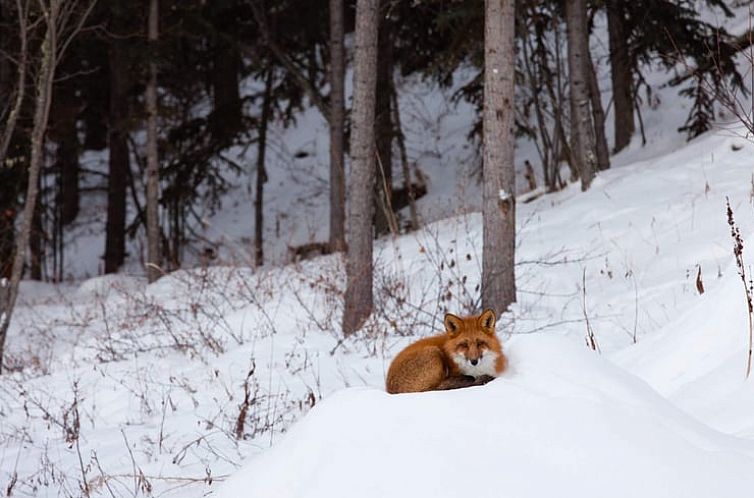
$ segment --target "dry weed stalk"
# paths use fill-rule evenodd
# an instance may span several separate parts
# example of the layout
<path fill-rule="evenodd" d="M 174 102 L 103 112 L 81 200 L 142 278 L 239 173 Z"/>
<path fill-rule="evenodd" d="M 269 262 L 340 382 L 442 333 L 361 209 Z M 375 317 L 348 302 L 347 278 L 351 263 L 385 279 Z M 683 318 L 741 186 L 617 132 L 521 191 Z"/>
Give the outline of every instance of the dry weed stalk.
<path fill-rule="evenodd" d="M 748 378 L 751 372 L 752 360 L 752 345 L 753 335 L 752 316 L 754 313 L 754 308 L 752 302 L 752 288 L 751 281 L 747 284 L 746 274 L 743 256 L 744 245 L 739 229 L 735 223 L 731 206 L 728 198 L 726 196 L 726 207 L 727 221 L 731 230 L 731 236 L 734 243 L 733 250 L 739 275 L 743 284 L 747 304 L 748 326 L 748 336 L 749 340 L 747 356 L 746 378 Z"/>
<path fill-rule="evenodd" d="M 587 346 L 594 351 L 601 352 L 588 316 L 586 305 L 586 269 L 584 268 L 582 275 L 582 311 L 586 325 L 587 333 L 585 338 Z"/>

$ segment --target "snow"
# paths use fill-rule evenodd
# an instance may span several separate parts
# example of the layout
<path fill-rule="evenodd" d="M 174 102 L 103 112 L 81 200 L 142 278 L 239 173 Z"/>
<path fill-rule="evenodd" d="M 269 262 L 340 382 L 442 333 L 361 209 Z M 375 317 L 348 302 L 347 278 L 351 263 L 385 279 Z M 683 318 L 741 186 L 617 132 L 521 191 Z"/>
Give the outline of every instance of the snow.
<path fill-rule="evenodd" d="M 750 160 L 754 146 L 726 133 L 713 132 L 663 153 L 601 173 L 586 194 L 576 185 L 518 206 L 517 304 L 499 320 L 498 333 L 510 358 L 510 371 L 486 386 L 450 392 L 389 396 L 382 390 L 389 361 L 409 342 L 440 330 L 445 309 L 461 315 L 475 308 L 481 265 L 481 215 L 474 213 L 441 220 L 405 236 L 380 240 L 375 247 L 376 312 L 357 336 L 342 341 L 340 324 L 345 283 L 342 256 L 329 256 L 282 267 L 218 266 L 175 272 L 150 285 L 141 277 L 117 275 L 58 285 L 24 282 L 8 342 L 10 365 L 26 364 L 26 370 L 0 377 L 0 487 L 14 483 L 12 496 L 78 496 L 85 475 L 92 496 L 122 496 L 134 496 L 134 486 L 149 486 L 154 497 L 255 496 L 423 495 L 456 496 L 463 490 L 482 495 L 546 496 L 564 488 L 586 496 L 665 496 L 737 496 L 749 489 L 754 439 L 754 386 L 744 378 L 748 329 L 743 287 L 734 264 L 724 202 L 729 198 L 743 235 L 752 234 Z M 585 347 L 586 315 L 603 355 Z M 694 282 L 700 267 L 706 293 L 699 295 Z M 472 476 L 449 473 L 470 461 Z M 236 438 L 246 391 L 250 400 Z M 751 238 L 745 239 L 744 257 L 747 262 Z"/>
<path fill-rule="evenodd" d="M 517 205 L 517 302 L 497 325 L 511 368 L 488 385 L 455 391 L 392 396 L 383 391 L 388 362 L 408 343 L 441 330 L 444 311 L 465 314 L 479 309 L 482 228 L 477 147 L 465 141 L 474 110 L 467 104 L 450 104 L 450 93 L 417 80 L 403 81 L 401 103 L 410 156 L 429 178 L 429 194 L 418 203 L 423 229 L 377 242 L 375 249 L 375 313 L 356 336 L 343 340 L 340 327 L 346 276 L 340 254 L 284 266 L 286 245 L 325 239 L 327 128 L 314 109 L 299 116 L 294 129 L 272 129 L 265 251 L 275 258 L 259 270 L 250 268 L 250 168 L 237 178 L 220 211 L 206 210 L 202 235 L 220 251 L 211 266 L 173 272 L 150 286 L 141 275 L 139 238 L 129 243 L 129 260 L 122 275 L 99 276 L 103 195 L 91 192 L 78 223 L 68 232 L 67 281 L 57 285 L 23 281 L 7 344 L 8 366 L 18 369 L 0 377 L 0 490 L 13 497 L 106 496 L 219 497 L 458 496 L 526 496 L 740 497 L 754 486 L 754 379 L 745 379 L 749 329 L 743 285 L 735 267 L 725 207 L 728 198 L 745 239 L 744 257 L 748 274 L 754 240 L 752 145 L 738 126 L 727 124 L 688 143 L 677 131 L 687 112 L 675 88 L 660 87 L 669 75 L 649 72 L 655 98 L 641 107 L 648 143 L 642 147 L 639 136 L 583 194 L 577 184 Z M 532 143 L 518 141 L 515 162 L 537 161 Z M 90 170 L 102 169 L 103 155 L 92 153 L 85 159 Z M 602 354 L 585 347 L 588 321 Z M 253 153 L 232 151 L 243 164 L 253 164 Z M 695 289 L 698 271 L 706 292 Z M 306 179 L 292 186 L 289 177 Z"/>
<path fill-rule="evenodd" d="M 314 408 L 276 447 L 255 459 L 222 487 L 217 498 L 239 498 L 263 496 L 310 498 L 357 496 L 365 497 L 466 496 L 485 497 L 514 496 L 523 498 L 562 495 L 586 497 L 710 497 L 733 497 L 754 486 L 754 477 L 748 470 L 754 462 L 754 443 L 738 440 L 703 426 L 662 398 L 652 388 L 584 348 L 556 336 L 528 336 L 511 341 L 509 351 L 514 369 L 486 386 L 449 392 L 389 395 L 378 389 L 355 388 L 340 392 Z"/>

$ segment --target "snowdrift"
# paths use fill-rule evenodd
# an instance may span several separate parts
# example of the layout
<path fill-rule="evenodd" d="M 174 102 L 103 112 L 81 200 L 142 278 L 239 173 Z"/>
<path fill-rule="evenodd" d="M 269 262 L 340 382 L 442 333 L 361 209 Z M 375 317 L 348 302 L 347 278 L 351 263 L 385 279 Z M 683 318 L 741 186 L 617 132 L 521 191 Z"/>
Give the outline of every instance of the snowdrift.
<path fill-rule="evenodd" d="M 647 382 L 675 404 L 715 428 L 724 432 L 750 438 L 754 433 L 754 421 L 751 416 L 754 410 L 754 378 L 745 378 L 749 330 L 747 306 L 743 284 L 734 264 L 731 264 L 715 287 L 698 298 L 696 305 L 651 336 L 631 347 L 622 350 L 612 355 L 614 361 Z M 754 247 L 754 238 L 749 238 L 743 246 Z"/>
<path fill-rule="evenodd" d="M 218 498 L 295 497 L 299 498 L 372 497 L 541 497 L 552 496 L 605 497 L 732 497 L 754 487 L 754 444 L 711 430 L 680 411 L 644 383 L 586 349 L 561 338 L 543 335 L 515 338 L 508 348 L 512 368 L 502 377 L 485 386 L 454 391 L 391 396 L 377 389 L 349 389 L 329 397 L 295 425 L 281 442 L 236 473 L 218 492 Z"/>

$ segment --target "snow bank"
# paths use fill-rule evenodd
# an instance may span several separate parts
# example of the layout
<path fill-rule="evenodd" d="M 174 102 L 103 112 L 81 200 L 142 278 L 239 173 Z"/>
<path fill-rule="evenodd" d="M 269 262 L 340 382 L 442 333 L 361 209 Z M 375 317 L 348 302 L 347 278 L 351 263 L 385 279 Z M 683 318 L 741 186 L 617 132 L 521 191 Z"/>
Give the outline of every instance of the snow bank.
<path fill-rule="evenodd" d="M 510 496 L 519 498 L 567 495 L 583 497 L 733 497 L 754 486 L 754 477 L 749 470 L 754 464 L 754 445 L 711 430 L 673 407 L 650 387 L 596 355 L 559 337 L 531 336 L 513 340 L 508 347 L 512 368 L 505 376 L 485 386 L 454 391 L 391 396 L 379 390 L 362 388 L 342 391 L 316 406 L 276 447 L 258 457 L 233 476 L 220 490 L 217 498 L 274 497 L 443 497 L 472 496 L 476 498 Z"/>
<path fill-rule="evenodd" d="M 747 306 L 743 284 L 734 263 L 722 275 L 720 283 L 698 298 L 695 306 L 646 339 L 613 355 L 615 361 L 649 383 L 662 394 L 682 408 L 712 426 L 727 433 L 750 437 L 754 436 L 754 419 L 750 416 L 754 411 L 754 378 L 745 379 L 749 330 Z M 754 247 L 754 237 L 745 242 L 744 248 Z"/>

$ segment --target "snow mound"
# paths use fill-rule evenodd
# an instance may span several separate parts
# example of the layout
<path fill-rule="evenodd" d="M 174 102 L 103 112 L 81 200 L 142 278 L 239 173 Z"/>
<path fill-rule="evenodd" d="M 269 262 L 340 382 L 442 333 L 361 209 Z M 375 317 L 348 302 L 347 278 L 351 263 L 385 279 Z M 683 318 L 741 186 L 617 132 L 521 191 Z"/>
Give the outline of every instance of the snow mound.
<path fill-rule="evenodd" d="M 234 474 L 218 493 L 219 498 L 269 497 L 330 498 L 351 496 L 368 497 L 538 497 L 563 495 L 584 497 L 733 497 L 754 486 L 754 444 L 712 430 L 683 413 L 641 381 L 592 352 L 554 336 L 529 336 L 512 339 L 507 349 L 512 367 L 503 377 L 483 387 L 417 394 L 389 395 L 379 390 L 361 388 L 342 391 L 319 404 L 274 447 Z"/>
<path fill-rule="evenodd" d="M 754 407 L 754 383 L 745 378 L 749 331 L 747 305 L 742 281 L 734 265 L 730 265 L 714 288 L 700 296 L 694 306 L 654 334 L 635 345 L 611 355 L 613 360 L 649 383 L 672 402 L 718 430 L 748 437 L 754 436 L 754 422 L 750 416 Z M 754 246 L 754 239 L 750 238 L 744 247 Z"/>

